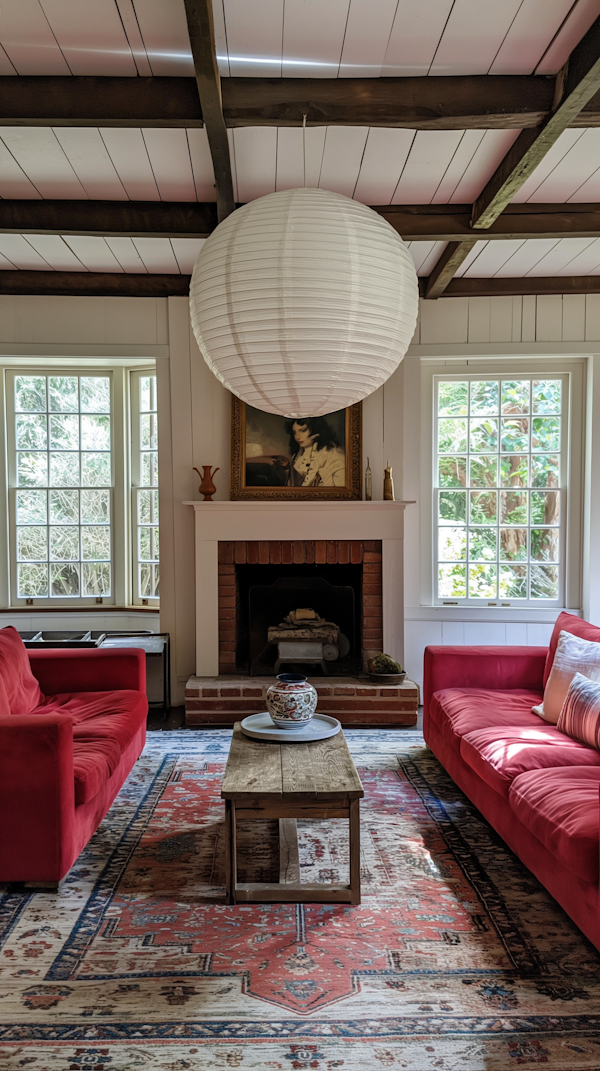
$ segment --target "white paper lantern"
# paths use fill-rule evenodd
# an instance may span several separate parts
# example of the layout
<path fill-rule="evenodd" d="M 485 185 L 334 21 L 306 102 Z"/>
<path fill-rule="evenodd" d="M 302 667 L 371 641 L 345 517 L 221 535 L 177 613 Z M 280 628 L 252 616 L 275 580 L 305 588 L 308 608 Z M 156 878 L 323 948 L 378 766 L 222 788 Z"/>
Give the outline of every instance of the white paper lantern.
<path fill-rule="evenodd" d="M 318 416 L 342 409 L 367 397 L 387 380 L 401 362 L 414 332 L 418 307 L 418 286 L 414 264 L 400 236 L 380 215 L 356 201 L 318 188 L 282 191 L 247 203 L 223 221 L 206 241 L 198 257 L 189 290 L 192 327 L 204 359 L 222 384 L 248 404 L 261 410 L 289 417 Z"/>

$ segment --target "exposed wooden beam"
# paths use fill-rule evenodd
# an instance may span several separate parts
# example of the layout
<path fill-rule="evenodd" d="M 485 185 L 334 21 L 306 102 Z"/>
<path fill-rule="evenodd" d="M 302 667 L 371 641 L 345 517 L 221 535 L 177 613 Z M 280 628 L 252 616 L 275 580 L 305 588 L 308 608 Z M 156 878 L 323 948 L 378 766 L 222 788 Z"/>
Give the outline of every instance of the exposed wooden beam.
<path fill-rule="evenodd" d="M 424 296 L 428 299 L 435 299 L 441 296 L 450 282 L 457 270 L 468 255 L 475 244 L 476 239 L 459 242 L 450 242 L 441 255 L 428 278 L 425 285 L 425 292 Z"/>
<path fill-rule="evenodd" d="M 301 126 L 305 113 L 308 125 L 356 125 L 430 130 L 491 128 L 500 129 L 537 126 L 553 106 L 553 81 L 545 77 L 531 76 L 458 76 L 460 77 L 353 78 L 293 79 L 227 78 L 222 81 L 223 109 L 227 126 Z"/>
<path fill-rule="evenodd" d="M 503 240 L 543 238 L 600 237 L 600 204 L 527 204 L 510 204 L 493 224 L 483 232 L 470 226 L 472 206 L 458 204 L 373 206 L 374 210 L 389 222 L 406 241 L 434 240 L 438 241 L 461 242 L 471 239 L 482 240 Z"/>
<path fill-rule="evenodd" d="M 506 296 L 594 294 L 600 293 L 600 276 L 572 276 L 562 277 L 492 278 L 461 278 L 452 280 L 440 296 L 444 298 L 473 297 L 489 297 Z M 425 296 L 427 279 L 419 279 L 421 296 Z"/>
<path fill-rule="evenodd" d="M 216 203 L 207 202 L 156 202 L 122 201 L 48 200 L 5 200 L 0 200 L 0 233 L 87 235 L 145 237 L 180 237 L 207 238 L 217 226 Z"/>
<path fill-rule="evenodd" d="M 363 125 L 417 129 L 514 129 L 536 127 L 547 117 L 553 103 L 554 79 L 538 76 L 484 76 L 420 77 L 368 79 L 299 79 L 225 78 L 220 85 L 226 126 L 301 126 L 304 113 L 310 125 Z M 16 126 L 202 127 L 202 113 L 194 77 L 128 77 L 0 76 L 0 125 Z M 600 94 L 595 94 L 571 125 L 591 127 L 600 126 Z"/>
<path fill-rule="evenodd" d="M 47 126 L 158 127 L 199 127 L 203 125 L 197 86 L 194 78 L 170 77 L 1 76 L 0 81 L 0 124 L 6 126 Z"/>
<path fill-rule="evenodd" d="M 236 210 L 227 130 L 223 115 L 221 93 L 221 81 L 217 65 L 212 6 L 211 0 L 184 0 L 188 29 L 193 56 L 196 79 L 204 123 L 206 128 L 214 170 L 217 198 L 217 210 L 219 222 Z"/>
<path fill-rule="evenodd" d="M 566 65 L 557 77 L 555 85 L 555 103 L 552 113 L 538 128 L 523 130 L 474 204 L 472 222 L 474 227 L 483 229 L 488 228 L 507 206 L 563 132 L 567 129 L 600 89 L 600 16 L 572 52 Z"/>
<path fill-rule="evenodd" d="M 151 237 L 178 237 L 207 238 L 217 226 L 216 204 L 212 202 L 167 202 L 0 199 L 0 233 L 14 233 Z M 483 233 L 470 227 L 471 205 L 413 205 L 373 206 L 375 211 L 388 221 L 406 241 L 437 241 L 460 242 L 471 240 L 499 240 L 578 237 L 600 237 L 600 204 L 513 204 Z"/>
<path fill-rule="evenodd" d="M 187 296 L 189 292 L 190 275 L 108 273 L 0 270 L 0 295 L 46 295 L 148 297 Z"/>

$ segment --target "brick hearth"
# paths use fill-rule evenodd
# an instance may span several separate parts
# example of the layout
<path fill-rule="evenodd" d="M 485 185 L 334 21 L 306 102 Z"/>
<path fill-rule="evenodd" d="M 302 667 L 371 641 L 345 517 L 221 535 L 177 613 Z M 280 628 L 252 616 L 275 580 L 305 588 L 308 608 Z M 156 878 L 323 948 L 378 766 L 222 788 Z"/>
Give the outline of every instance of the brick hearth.
<path fill-rule="evenodd" d="M 236 675 L 236 646 L 239 610 L 238 587 L 236 580 L 236 565 L 321 565 L 362 565 L 362 626 L 363 650 L 366 658 L 382 650 L 383 642 L 382 598 L 382 544 L 380 540 L 309 540 L 287 541 L 276 540 L 254 541 L 229 541 L 218 542 L 219 675 Z"/>
<path fill-rule="evenodd" d="M 369 678 L 330 677 L 326 678 L 309 678 L 319 694 L 318 711 L 338 718 L 344 726 L 392 727 L 416 725 L 419 696 L 417 685 L 407 679 L 400 685 L 380 686 L 370 683 Z M 265 696 L 267 688 L 273 683 L 274 678 L 239 676 L 191 678 L 186 686 L 186 724 L 190 726 L 229 726 L 247 715 L 265 710 Z"/>

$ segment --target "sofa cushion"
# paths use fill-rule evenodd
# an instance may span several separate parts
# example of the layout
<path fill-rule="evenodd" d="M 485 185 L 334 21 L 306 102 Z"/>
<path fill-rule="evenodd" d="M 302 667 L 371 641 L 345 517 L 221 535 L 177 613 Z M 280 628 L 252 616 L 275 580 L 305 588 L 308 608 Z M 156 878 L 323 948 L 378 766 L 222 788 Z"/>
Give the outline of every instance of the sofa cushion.
<path fill-rule="evenodd" d="M 596 767 L 565 767 L 530 771 L 515 778 L 510 788 L 509 797 L 511 808 L 523 824 L 565 868 L 582 880 L 597 884 L 599 879 L 600 799 L 600 769 Z"/>
<path fill-rule="evenodd" d="M 571 682 L 558 720 L 557 727 L 560 731 L 585 744 L 600 749 L 600 684 L 577 672 Z"/>
<path fill-rule="evenodd" d="M 449 743 L 456 747 L 460 746 L 460 739 L 467 733 L 480 729 L 496 727 L 500 729 L 508 726 L 537 728 L 540 724 L 539 718 L 532 713 L 532 706 L 541 701 L 541 693 L 523 689 L 516 690 L 494 691 L 479 689 L 464 689 L 451 688 L 437 691 L 432 697 L 429 708 L 429 715 Z"/>
<path fill-rule="evenodd" d="M 569 738 L 552 726 L 538 721 L 535 727 L 512 728 L 508 727 L 483 729 L 466 734 L 461 740 L 460 753 L 464 761 L 495 791 L 506 796 L 515 777 L 529 770 L 571 766 L 595 766 L 600 768 L 600 752 Z"/>
<path fill-rule="evenodd" d="M 557 724 L 571 681 L 578 672 L 593 680 L 600 680 L 600 643 L 588 640 L 562 630 L 559 636 L 552 668 L 546 685 L 542 704 L 533 708 L 534 713 L 550 723 Z"/>
<path fill-rule="evenodd" d="M 543 678 L 543 685 L 545 689 L 552 667 L 561 630 L 593 642 L 600 643 L 600 628 L 576 616 L 563 611 L 558 617 L 554 626 L 547 655 Z"/>
<path fill-rule="evenodd" d="M 26 715 L 42 702 L 43 698 L 38 682 L 32 673 L 27 651 L 17 630 L 12 625 L 0 629 L 0 676 L 3 682 L 11 715 Z"/>
<path fill-rule="evenodd" d="M 69 716 L 73 723 L 73 750 L 76 806 L 92 799 L 118 766 L 123 752 L 128 746 L 145 720 L 147 713 L 147 702 L 145 694 L 131 690 L 116 690 L 107 692 L 69 693 L 48 697 L 33 713 L 58 713 Z"/>

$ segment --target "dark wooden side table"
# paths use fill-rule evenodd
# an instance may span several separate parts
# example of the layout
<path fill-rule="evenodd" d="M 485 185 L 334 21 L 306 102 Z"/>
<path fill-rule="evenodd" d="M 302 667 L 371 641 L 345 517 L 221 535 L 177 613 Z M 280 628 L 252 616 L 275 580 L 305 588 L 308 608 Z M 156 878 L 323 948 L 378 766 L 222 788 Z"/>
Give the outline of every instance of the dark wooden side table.
<path fill-rule="evenodd" d="M 226 889 L 229 903 L 256 902 L 277 902 L 360 903 L 360 844 L 359 803 L 364 791 L 342 731 L 330 739 L 303 744 L 269 743 L 252 739 L 243 735 L 239 721 L 234 728 L 221 794 L 226 804 Z M 301 883 L 296 820 L 325 819 L 346 817 L 349 821 L 349 845 L 350 881 L 348 885 L 328 883 Z M 236 820 L 279 819 L 280 867 L 279 883 L 238 883 L 237 879 Z"/>

